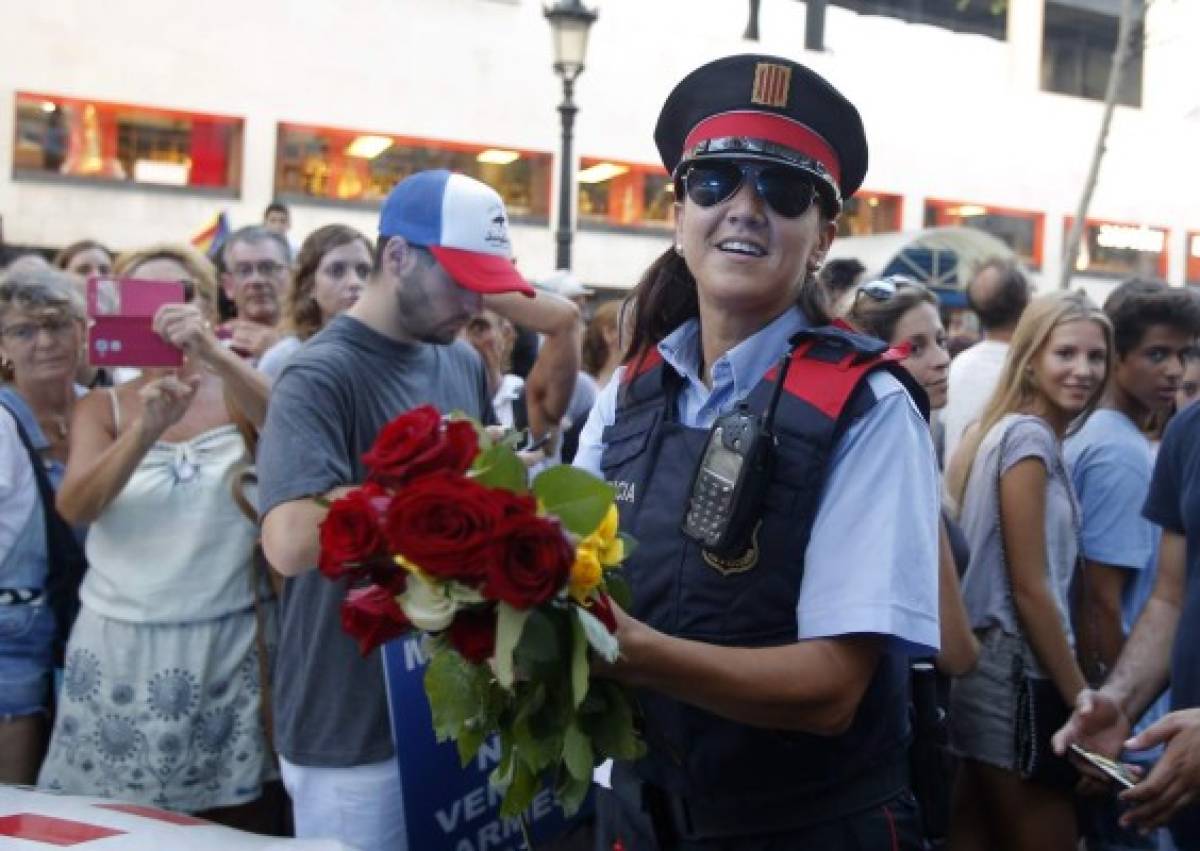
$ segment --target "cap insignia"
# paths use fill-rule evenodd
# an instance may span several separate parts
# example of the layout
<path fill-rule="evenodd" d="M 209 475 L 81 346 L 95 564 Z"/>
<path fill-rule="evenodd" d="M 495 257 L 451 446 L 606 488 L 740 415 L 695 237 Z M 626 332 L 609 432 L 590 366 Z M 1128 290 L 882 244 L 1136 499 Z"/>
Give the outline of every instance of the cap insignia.
<path fill-rule="evenodd" d="M 756 67 L 751 96 L 751 103 L 771 107 L 781 108 L 786 106 L 789 93 L 792 69 L 787 66 L 769 63 L 758 63 Z"/>

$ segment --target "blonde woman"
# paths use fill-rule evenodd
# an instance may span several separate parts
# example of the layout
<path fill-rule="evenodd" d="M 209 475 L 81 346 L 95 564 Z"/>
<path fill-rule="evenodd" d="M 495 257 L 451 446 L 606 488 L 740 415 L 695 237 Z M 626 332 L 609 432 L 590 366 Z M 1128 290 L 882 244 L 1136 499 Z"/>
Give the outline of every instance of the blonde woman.
<path fill-rule="evenodd" d="M 259 653 L 271 626 L 267 589 L 251 580 L 257 529 L 236 506 L 232 487 L 250 459 L 239 424 L 261 422 L 266 406 L 267 380 L 215 338 L 217 291 L 213 267 L 187 247 L 165 245 L 121 257 L 116 272 L 130 277 L 183 282 L 187 303 L 162 307 L 154 319 L 156 332 L 186 355 L 179 370 L 147 370 L 132 382 L 92 393 L 77 404 L 70 437 L 70 457 L 56 503 L 65 520 L 92 524 L 86 549 L 90 567 L 80 590 L 81 609 L 67 647 L 63 686 L 49 752 L 38 784 L 72 793 L 97 795 L 192 812 L 238 826 L 259 826 L 255 803 L 273 770 L 260 716 L 263 664 Z M 266 614 L 264 629 L 256 629 L 259 614 Z"/>
<path fill-rule="evenodd" d="M 964 760 L 956 785 L 950 845 L 957 849 L 1038 849 L 1075 851 L 1077 839 L 1070 785 L 1028 775 L 1029 749 L 1018 745 L 1018 738 L 1034 742 L 1044 767 L 1050 744 L 1018 721 L 1019 693 L 1039 695 L 1033 703 L 1043 719 L 1072 704 L 1086 682 L 1075 657 L 1067 597 L 1077 561 L 1078 506 L 1062 460 L 1061 441 L 1072 425 L 1090 414 L 1102 396 L 1112 357 L 1112 328 L 1106 316 L 1082 294 L 1056 293 L 1032 301 L 1017 325 L 1000 382 L 977 425 L 967 432 L 948 473 L 948 492 L 956 506 L 973 556 L 962 585 L 968 616 L 982 647 L 977 669 L 954 684 L 951 702 L 951 739 Z"/>

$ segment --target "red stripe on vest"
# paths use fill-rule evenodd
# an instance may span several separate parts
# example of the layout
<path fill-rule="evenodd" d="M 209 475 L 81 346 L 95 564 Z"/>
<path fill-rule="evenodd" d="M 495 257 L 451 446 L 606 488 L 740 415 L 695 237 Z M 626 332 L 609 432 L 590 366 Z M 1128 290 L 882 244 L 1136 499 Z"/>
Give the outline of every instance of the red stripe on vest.
<path fill-rule="evenodd" d="M 894 348 L 877 357 L 868 357 L 856 362 L 857 353 L 851 352 L 835 363 L 805 356 L 815 343 L 810 339 L 797 347 L 787 374 L 784 388 L 789 394 L 810 404 L 830 419 L 837 420 L 865 374 L 883 362 L 897 361 L 903 358 Z M 767 379 L 773 381 L 778 377 L 778 367 L 773 367 L 767 374 Z"/>
<path fill-rule="evenodd" d="M 621 383 L 627 384 L 661 364 L 663 360 L 662 353 L 654 346 L 648 350 L 630 363 L 626 364 L 622 372 Z"/>

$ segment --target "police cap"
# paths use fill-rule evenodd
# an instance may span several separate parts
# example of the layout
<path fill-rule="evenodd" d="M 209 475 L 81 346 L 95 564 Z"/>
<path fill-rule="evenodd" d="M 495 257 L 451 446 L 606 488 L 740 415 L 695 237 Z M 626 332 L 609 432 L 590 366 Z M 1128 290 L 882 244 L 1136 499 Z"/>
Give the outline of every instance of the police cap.
<path fill-rule="evenodd" d="M 861 186 L 867 167 L 868 151 L 862 122 L 856 107 L 821 76 L 790 59 L 766 55 L 740 55 L 721 58 L 694 70 L 675 87 L 663 106 L 655 130 L 655 140 L 666 169 L 678 177 L 679 167 L 699 158 L 714 156 L 778 160 L 813 173 L 819 191 L 834 211 Z"/>

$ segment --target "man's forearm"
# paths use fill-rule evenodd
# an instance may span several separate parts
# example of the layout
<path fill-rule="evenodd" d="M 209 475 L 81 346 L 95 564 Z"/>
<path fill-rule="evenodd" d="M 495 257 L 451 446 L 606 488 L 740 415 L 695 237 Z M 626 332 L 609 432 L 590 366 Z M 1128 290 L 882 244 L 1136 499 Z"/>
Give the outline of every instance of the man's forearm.
<path fill-rule="evenodd" d="M 1174 642 L 1180 611 L 1178 604 L 1152 596 L 1142 612 L 1103 690 L 1111 694 L 1121 707 L 1127 718 L 1134 722 L 1165 688 L 1169 680 L 1169 662 Z"/>
<path fill-rule="evenodd" d="M 269 563 L 280 574 L 291 577 L 297 576 L 315 568 L 318 563 L 320 552 L 320 525 L 328 511 L 327 504 L 340 498 L 353 489 L 348 486 L 335 488 L 322 496 L 285 502 L 271 509 L 262 520 L 262 547 Z"/>

